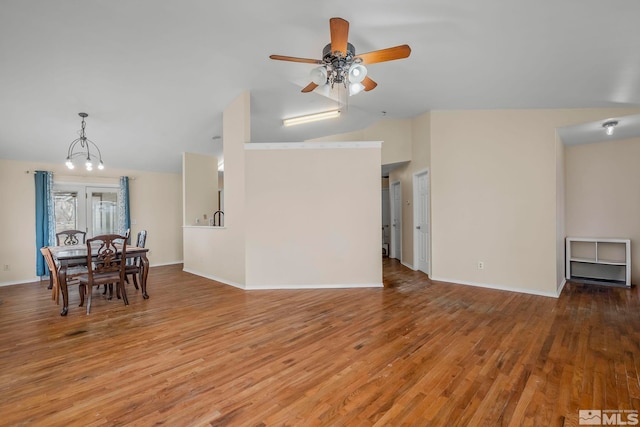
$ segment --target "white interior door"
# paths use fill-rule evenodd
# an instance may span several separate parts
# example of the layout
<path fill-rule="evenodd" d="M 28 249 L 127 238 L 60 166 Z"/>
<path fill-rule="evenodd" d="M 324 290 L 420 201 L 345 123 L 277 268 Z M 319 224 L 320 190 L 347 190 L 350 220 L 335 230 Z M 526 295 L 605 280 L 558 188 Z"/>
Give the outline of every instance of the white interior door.
<path fill-rule="evenodd" d="M 401 186 L 400 182 L 395 182 L 391 184 L 391 193 L 390 198 L 391 202 L 391 206 L 390 210 L 391 214 L 391 240 L 390 257 L 392 258 L 401 259 L 402 233 L 402 203 Z"/>
<path fill-rule="evenodd" d="M 428 170 L 414 175 L 414 224 L 415 228 L 414 233 L 414 258 L 415 268 L 429 275 L 429 236 L 430 227 L 429 222 L 429 179 Z"/>

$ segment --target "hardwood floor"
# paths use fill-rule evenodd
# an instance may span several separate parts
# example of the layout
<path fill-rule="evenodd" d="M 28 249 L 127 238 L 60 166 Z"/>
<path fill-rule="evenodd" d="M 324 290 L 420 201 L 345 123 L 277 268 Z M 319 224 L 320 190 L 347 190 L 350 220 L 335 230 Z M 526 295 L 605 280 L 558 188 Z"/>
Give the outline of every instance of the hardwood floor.
<path fill-rule="evenodd" d="M 568 284 L 559 299 L 434 282 L 392 260 L 384 259 L 384 289 L 360 289 L 243 291 L 183 272 L 180 265 L 151 268 L 149 279 L 149 300 L 129 285 L 129 306 L 102 298 L 95 289 L 91 315 L 78 306 L 77 288 L 70 288 L 70 315 L 62 318 L 44 283 L 0 287 L 0 425 L 71 426 L 167 425 L 172 426 L 401 426 L 513 426 L 578 426 L 578 410 L 640 410 L 640 307 L 638 287 L 627 289 Z"/>

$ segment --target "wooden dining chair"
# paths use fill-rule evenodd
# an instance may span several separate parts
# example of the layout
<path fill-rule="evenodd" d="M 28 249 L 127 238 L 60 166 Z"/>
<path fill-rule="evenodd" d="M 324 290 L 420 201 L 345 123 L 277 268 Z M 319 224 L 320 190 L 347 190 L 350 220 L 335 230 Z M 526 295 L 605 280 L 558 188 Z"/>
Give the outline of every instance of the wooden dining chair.
<path fill-rule="evenodd" d="M 80 284 L 86 285 L 87 299 L 87 314 L 90 314 L 93 286 L 116 284 L 118 295 L 122 297 L 125 305 L 129 305 L 124 285 L 125 281 L 126 253 L 126 249 L 127 245 L 125 236 L 114 234 L 96 236 L 86 241 L 87 249 L 87 265 L 90 266 L 87 273 L 78 277 Z M 96 252 L 92 253 L 92 248 L 97 248 Z"/>
<path fill-rule="evenodd" d="M 132 264 L 127 264 L 125 271 L 126 279 L 125 279 L 128 284 L 128 276 L 131 275 L 133 279 L 134 285 L 136 289 L 139 289 L 138 278 L 142 270 L 141 261 L 140 257 L 135 257 L 131 263 Z M 142 229 L 137 236 L 136 247 L 144 248 L 146 243 L 147 231 Z"/>
<path fill-rule="evenodd" d="M 86 232 L 78 230 L 66 230 L 56 233 L 57 246 L 65 246 L 74 245 L 85 244 Z"/>
<path fill-rule="evenodd" d="M 60 283 L 59 276 L 59 270 L 49 247 L 42 247 L 40 250 L 45 260 L 50 271 L 50 275 L 52 280 L 52 298 L 59 306 Z M 80 284 L 76 277 L 82 274 L 87 273 L 87 269 L 80 267 L 73 267 L 66 270 L 65 280 L 67 281 L 67 285 L 79 284 L 79 292 L 81 301 L 79 305 L 81 307 L 84 303 L 84 298 L 85 292 L 84 285 Z"/>
<path fill-rule="evenodd" d="M 79 230 L 66 230 L 56 233 L 57 246 L 65 246 L 85 244 L 86 236 L 86 232 Z M 86 265 L 83 263 L 69 265 L 69 267 L 85 266 Z M 49 286 L 52 287 L 52 281 Z"/>

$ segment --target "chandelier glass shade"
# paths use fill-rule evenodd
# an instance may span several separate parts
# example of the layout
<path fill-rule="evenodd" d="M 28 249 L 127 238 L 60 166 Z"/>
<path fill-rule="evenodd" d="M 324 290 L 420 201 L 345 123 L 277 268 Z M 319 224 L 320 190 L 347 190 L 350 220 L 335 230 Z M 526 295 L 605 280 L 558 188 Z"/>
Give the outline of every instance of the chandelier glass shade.
<path fill-rule="evenodd" d="M 86 127 L 85 118 L 88 117 L 88 113 L 79 113 L 79 115 L 82 119 L 80 133 L 80 137 L 72 141 L 68 149 L 68 152 L 65 164 L 70 169 L 75 169 L 74 160 L 79 159 L 84 162 L 84 165 L 87 171 L 91 171 L 96 162 L 99 170 L 105 169 L 102 159 L 100 150 L 97 145 L 86 137 L 85 128 Z"/>

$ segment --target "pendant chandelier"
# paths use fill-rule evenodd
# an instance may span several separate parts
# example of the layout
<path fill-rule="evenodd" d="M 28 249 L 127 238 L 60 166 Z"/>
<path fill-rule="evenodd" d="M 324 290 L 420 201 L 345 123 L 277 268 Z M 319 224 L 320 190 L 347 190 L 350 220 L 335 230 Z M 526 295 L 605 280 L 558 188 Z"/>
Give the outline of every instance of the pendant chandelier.
<path fill-rule="evenodd" d="M 76 139 L 70 144 L 65 164 L 70 169 L 74 169 L 74 159 L 81 158 L 85 163 L 85 167 L 87 171 L 91 171 L 95 162 L 98 162 L 98 169 L 104 169 L 104 165 L 102 159 L 100 150 L 97 145 L 86 137 L 85 132 L 85 119 L 89 115 L 82 112 L 78 114 L 82 118 L 80 134 L 80 137 Z"/>

